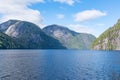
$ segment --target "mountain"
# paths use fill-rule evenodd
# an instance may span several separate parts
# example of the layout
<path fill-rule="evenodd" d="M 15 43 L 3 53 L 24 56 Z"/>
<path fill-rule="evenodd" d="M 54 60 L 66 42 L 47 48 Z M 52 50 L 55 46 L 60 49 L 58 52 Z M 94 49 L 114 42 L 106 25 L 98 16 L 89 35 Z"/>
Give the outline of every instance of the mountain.
<path fill-rule="evenodd" d="M 64 45 L 63 47 L 62 45 L 59 41 L 55 39 L 50 36 L 46 35 L 38 26 L 32 23 L 26 21 L 14 20 L 10 20 L 1 24 L 0 25 L 0 30 L 12 38 L 17 42 L 23 46 L 22 48 L 29 49 L 65 49 Z"/>
<path fill-rule="evenodd" d="M 90 49 L 91 42 L 92 43 L 95 39 L 95 37 L 93 35 L 85 33 L 78 33 L 67 28 L 62 26 L 56 25 L 48 25 L 50 26 L 45 26 L 47 27 L 43 28 L 43 31 L 49 35 L 50 36 L 51 36 L 56 39 L 60 41 L 63 45 L 64 46 L 68 48 L 69 49 Z"/>
<path fill-rule="evenodd" d="M 0 49 L 13 49 L 20 48 L 20 44 L 19 46 L 12 38 L 5 34 L 0 31 Z"/>
<path fill-rule="evenodd" d="M 99 50 L 120 50 L 120 20 L 118 20 L 118 22 L 112 27 L 111 27 L 100 35 L 93 43 L 91 47 L 92 49 Z"/>

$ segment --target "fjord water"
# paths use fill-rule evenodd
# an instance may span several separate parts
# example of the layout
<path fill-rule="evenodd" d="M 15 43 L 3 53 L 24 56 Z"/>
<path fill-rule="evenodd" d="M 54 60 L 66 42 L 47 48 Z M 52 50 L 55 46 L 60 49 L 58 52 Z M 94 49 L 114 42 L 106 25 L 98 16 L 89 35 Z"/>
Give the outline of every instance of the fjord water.
<path fill-rule="evenodd" d="M 89 51 L 71 50 L 1 50 L 0 53 L 0 80 L 120 80 L 120 51 Z"/>

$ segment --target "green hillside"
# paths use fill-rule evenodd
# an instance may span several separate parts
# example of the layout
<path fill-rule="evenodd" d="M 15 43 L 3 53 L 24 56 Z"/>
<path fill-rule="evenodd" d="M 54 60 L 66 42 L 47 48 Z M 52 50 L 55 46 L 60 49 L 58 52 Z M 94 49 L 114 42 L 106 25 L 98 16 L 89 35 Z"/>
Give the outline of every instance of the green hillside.
<path fill-rule="evenodd" d="M 0 49 L 13 49 L 21 47 L 19 46 L 18 46 L 14 40 L 5 34 L 0 31 Z"/>
<path fill-rule="evenodd" d="M 99 36 L 93 43 L 91 47 L 93 49 L 97 49 L 97 46 L 99 50 L 109 50 L 120 49 L 118 45 L 120 41 L 120 37 L 119 39 L 120 35 L 120 20 L 118 20 L 118 22 L 112 27 L 111 27 Z"/>

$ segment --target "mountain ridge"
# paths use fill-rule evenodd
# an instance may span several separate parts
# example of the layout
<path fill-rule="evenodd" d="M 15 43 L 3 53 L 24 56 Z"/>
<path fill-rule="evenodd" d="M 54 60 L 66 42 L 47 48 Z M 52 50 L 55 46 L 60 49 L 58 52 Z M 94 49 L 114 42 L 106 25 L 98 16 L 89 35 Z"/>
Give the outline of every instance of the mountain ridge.
<path fill-rule="evenodd" d="M 65 47 L 60 44 L 59 41 L 47 35 L 36 25 L 30 22 L 17 20 L 16 21 L 14 20 L 9 20 L 7 21 L 8 22 L 2 23 L 2 27 L 3 27 L 3 25 L 4 23 L 5 26 L 5 24 L 9 25 L 4 29 L 5 28 L 1 28 L 1 27 L 0 25 L 0 30 L 4 33 L 13 38 L 18 42 L 22 44 L 23 48 L 30 49 L 65 49 Z"/>

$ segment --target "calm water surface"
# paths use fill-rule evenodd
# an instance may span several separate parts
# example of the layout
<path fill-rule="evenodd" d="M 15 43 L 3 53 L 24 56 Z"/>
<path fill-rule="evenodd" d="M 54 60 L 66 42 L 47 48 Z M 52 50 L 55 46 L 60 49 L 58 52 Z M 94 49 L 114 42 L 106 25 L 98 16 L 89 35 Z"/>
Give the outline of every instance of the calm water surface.
<path fill-rule="evenodd" d="M 70 50 L 0 50 L 0 80 L 120 80 L 120 51 L 88 51 Z"/>

